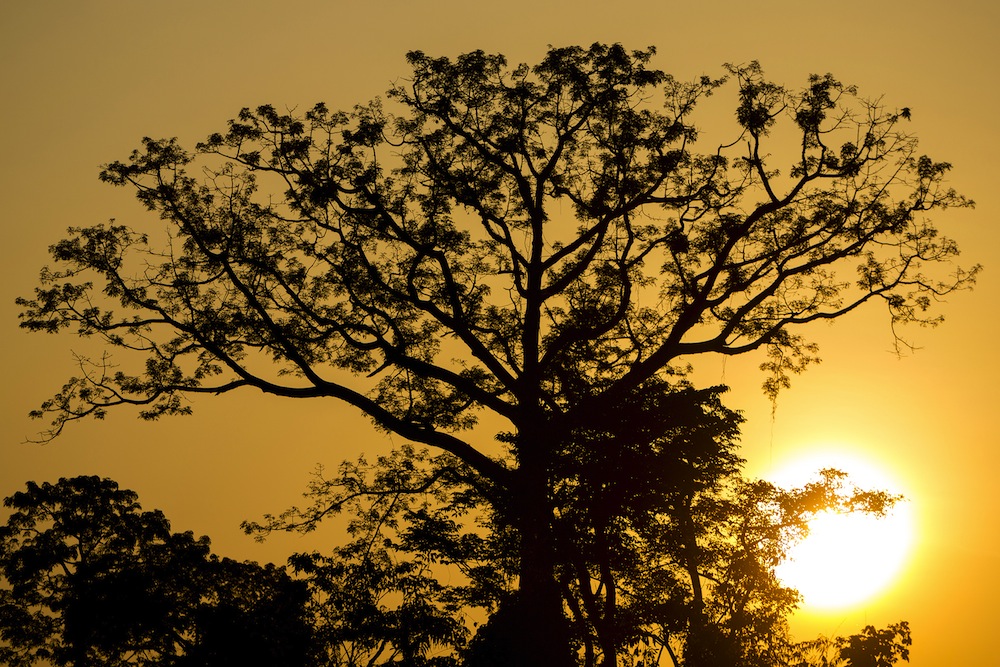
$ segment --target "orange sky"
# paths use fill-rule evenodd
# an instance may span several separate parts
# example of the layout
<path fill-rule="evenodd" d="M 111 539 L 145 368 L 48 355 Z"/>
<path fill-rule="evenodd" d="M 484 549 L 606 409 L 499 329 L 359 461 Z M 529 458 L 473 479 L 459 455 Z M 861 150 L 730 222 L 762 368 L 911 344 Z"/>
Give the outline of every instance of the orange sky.
<path fill-rule="evenodd" d="M 761 392 L 756 358 L 700 366 L 698 378 L 732 385 L 729 404 L 747 413 L 744 443 L 752 474 L 765 474 L 788 458 L 818 445 L 838 445 L 870 457 L 909 490 L 919 522 L 918 548 L 906 574 L 889 594 L 852 612 L 798 619 L 802 632 L 850 633 L 866 622 L 881 625 L 907 618 L 914 630 L 913 666 L 984 664 L 994 653 L 995 598 L 1000 594 L 1000 545 L 996 536 L 1000 442 L 995 416 L 1000 362 L 993 348 L 1000 292 L 997 168 L 1000 46 L 1000 6 L 992 2 L 866 1 L 816 2 L 558 2 L 511 0 L 493 5 L 471 2 L 340 1 L 37 1 L 0 3 L 0 186 L 4 240 L 0 247 L 0 368 L 4 369 L 0 447 L 0 498 L 33 481 L 80 474 L 106 475 L 139 492 L 144 507 L 163 509 L 176 529 L 210 534 L 218 552 L 235 557 L 279 560 L 306 545 L 292 536 L 258 546 L 240 534 L 238 523 L 295 502 L 312 468 L 386 446 L 362 418 L 328 402 L 293 402 L 247 394 L 198 399 L 195 417 L 145 424 L 116 411 L 103 423 L 74 424 L 60 440 L 45 446 L 21 444 L 40 427 L 25 416 L 74 372 L 71 350 L 87 351 L 85 341 L 19 332 L 14 297 L 30 294 L 49 246 L 71 225 L 92 225 L 112 217 L 129 224 L 152 223 L 126 193 L 97 182 L 98 164 L 127 156 L 143 136 L 178 136 L 187 146 L 221 128 L 241 107 L 266 103 L 303 109 L 320 99 L 339 109 L 378 95 L 407 71 L 403 56 L 409 48 L 446 56 L 475 49 L 504 52 L 514 62 L 537 60 L 547 46 L 619 41 L 630 47 L 658 46 L 657 65 L 682 78 L 721 73 L 723 63 L 759 59 L 772 79 L 791 85 L 827 71 L 896 107 L 909 106 L 922 151 L 953 163 L 952 185 L 978 202 L 976 211 L 952 211 L 936 220 L 964 249 L 964 262 L 987 265 L 977 290 L 949 297 L 942 328 L 907 332 L 923 349 L 901 360 L 892 355 L 888 321 L 875 309 L 808 332 L 820 345 L 824 363 L 809 370 L 781 397 L 775 417 Z"/>

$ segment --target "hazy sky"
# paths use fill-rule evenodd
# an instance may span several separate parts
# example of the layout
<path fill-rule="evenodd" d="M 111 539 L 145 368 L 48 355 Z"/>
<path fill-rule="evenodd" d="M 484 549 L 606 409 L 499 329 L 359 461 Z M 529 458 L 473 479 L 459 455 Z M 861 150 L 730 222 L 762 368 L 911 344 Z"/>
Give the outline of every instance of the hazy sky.
<path fill-rule="evenodd" d="M 80 474 L 105 475 L 138 492 L 145 508 L 162 508 L 176 529 L 210 534 L 217 552 L 239 558 L 282 560 L 305 544 L 292 536 L 259 546 L 240 534 L 239 522 L 295 503 L 312 468 L 386 447 L 362 418 L 326 401 L 283 401 L 247 393 L 198 400 L 194 417 L 145 424 L 122 410 L 101 423 L 73 424 L 60 440 L 45 446 L 22 444 L 41 427 L 26 416 L 74 372 L 72 352 L 95 349 L 69 336 L 30 335 L 17 330 L 15 297 L 30 294 L 49 246 L 71 225 L 92 225 L 111 218 L 135 226 L 160 223 L 142 212 L 129 193 L 97 182 L 99 164 L 126 157 L 143 136 L 177 136 L 187 146 L 218 130 L 244 106 L 308 107 L 318 100 L 341 109 L 383 93 L 394 80 L 408 74 L 403 55 L 411 48 L 442 56 L 478 49 L 504 53 L 514 62 L 538 60 L 547 46 L 619 41 L 629 47 L 658 46 L 656 65 L 682 78 L 721 74 L 723 63 L 759 60 L 773 79 L 791 85 L 828 71 L 893 107 L 910 107 L 923 152 L 953 163 L 952 185 L 978 202 L 977 210 L 949 212 L 936 221 L 964 247 L 963 263 L 987 265 L 977 290 L 949 297 L 942 328 L 907 332 L 923 349 L 897 360 L 887 320 L 877 308 L 808 332 L 820 345 L 824 362 L 796 379 L 774 414 L 759 390 L 758 358 L 736 359 L 699 369 L 699 379 L 733 386 L 727 402 L 748 416 L 743 439 L 752 474 L 764 474 L 787 459 L 820 446 L 841 447 L 869 458 L 897 478 L 911 499 L 919 521 L 919 545 L 906 574 L 889 594 L 850 613 L 798 620 L 802 632 L 847 633 L 904 619 L 911 621 L 915 642 L 910 663 L 917 667 L 982 663 L 995 654 L 996 597 L 1000 592 L 997 404 L 1000 367 L 994 345 L 1000 290 L 997 169 L 1000 45 L 1000 6 L 993 2 L 866 1 L 816 2 L 556 2 L 513 0 L 501 3 L 387 1 L 352 2 L 158 1 L 82 2 L 0 2 L 0 196 L 4 234 L 0 249 L 0 367 L 4 372 L 0 442 L 0 498 L 33 481 Z"/>

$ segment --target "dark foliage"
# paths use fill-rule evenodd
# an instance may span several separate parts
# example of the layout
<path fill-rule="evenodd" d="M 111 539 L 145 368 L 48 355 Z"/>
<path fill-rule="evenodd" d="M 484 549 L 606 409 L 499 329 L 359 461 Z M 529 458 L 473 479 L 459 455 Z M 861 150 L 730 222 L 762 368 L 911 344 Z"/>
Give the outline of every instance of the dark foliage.
<path fill-rule="evenodd" d="M 135 492 L 120 489 L 112 480 L 83 476 L 29 486 L 4 501 L 12 513 L 0 531 L 0 663 L 14 667 L 42 664 L 79 667 L 95 665 L 221 666 L 234 664 L 303 667 L 314 664 L 315 642 L 304 612 L 308 591 L 304 583 L 294 581 L 281 569 L 211 556 L 207 537 L 197 539 L 190 533 L 171 533 L 163 513 L 142 511 Z"/>
<path fill-rule="evenodd" d="M 451 455 L 502 531 L 516 533 L 517 601 L 523 665 L 570 666 L 576 642 L 599 641 L 608 661 L 629 639 L 602 568 L 627 567 L 612 547 L 653 496 L 600 476 L 638 470 L 674 484 L 698 469 L 680 467 L 670 439 L 727 434 L 712 425 L 711 390 L 700 394 L 686 384 L 688 364 L 701 355 L 764 352 L 765 390 L 772 398 L 817 356 L 802 325 L 841 317 L 869 303 L 884 303 L 897 341 L 900 323 L 936 324 L 938 298 L 973 284 L 978 268 L 955 267 L 958 248 L 928 218 L 933 211 L 972 204 L 945 184 L 950 165 L 919 154 L 915 138 L 902 128 L 913 114 L 859 94 L 830 75 L 811 75 L 800 89 L 769 82 L 758 63 L 725 66 L 725 76 L 682 82 L 651 66 L 655 51 L 599 45 L 550 49 L 536 65 L 509 66 L 503 57 L 476 51 L 451 59 L 408 53 L 412 76 L 379 100 L 339 113 L 320 104 L 300 115 L 266 105 L 244 111 L 190 152 L 171 139 L 144 139 L 140 150 L 103 168 L 101 179 L 129 189 L 164 222 L 166 239 L 118 223 L 75 229 L 50 249 L 57 266 L 43 271 L 34 297 L 19 299 L 25 329 L 48 332 L 70 329 L 138 357 L 134 363 L 82 360 L 80 372 L 34 414 L 51 420 L 50 438 L 75 419 L 101 417 L 114 405 L 138 405 L 143 419 L 191 412 L 187 397 L 250 388 L 285 397 L 324 397 L 348 403 L 370 416 L 377 427 Z M 697 104 L 729 89 L 735 115 L 722 140 L 698 150 Z M 581 564 L 568 545 L 584 549 L 583 564 L 605 599 L 590 601 Z M 565 614 L 566 586 L 579 590 L 580 607 Z M 572 489 L 591 499 L 574 507 L 565 497 Z M 706 565 L 688 558 L 692 582 Z"/>

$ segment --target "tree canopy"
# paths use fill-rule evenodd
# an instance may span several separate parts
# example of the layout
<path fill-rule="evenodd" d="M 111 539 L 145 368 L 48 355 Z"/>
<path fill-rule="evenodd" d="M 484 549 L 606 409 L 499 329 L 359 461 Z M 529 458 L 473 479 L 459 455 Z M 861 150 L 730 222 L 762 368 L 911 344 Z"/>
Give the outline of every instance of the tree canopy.
<path fill-rule="evenodd" d="M 103 168 L 101 179 L 128 188 L 165 223 L 163 237 L 118 223 L 75 228 L 51 249 L 58 267 L 44 270 L 35 297 L 20 300 L 24 328 L 51 332 L 70 328 L 139 358 L 135 366 L 83 360 L 82 371 L 34 414 L 51 418 L 50 438 L 70 422 L 123 404 L 138 405 L 145 419 L 190 412 L 186 397 L 252 388 L 284 397 L 329 397 L 361 409 L 380 428 L 453 455 L 519 539 L 519 586 L 524 664 L 568 665 L 571 640 L 556 574 L 573 539 L 555 534 L 559 493 L 575 484 L 583 462 L 649 448 L 699 414 L 712 416 L 711 390 L 695 390 L 686 383 L 687 365 L 700 354 L 736 355 L 764 349 L 765 391 L 773 395 L 816 356 L 801 325 L 840 317 L 872 301 L 886 305 L 890 324 L 936 323 L 935 299 L 973 284 L 977 270 L 956 267 L 957 246 L 930 221 L 932 211 L 972 205 L 944 181 L 950 165 L 919 154 L 915 138 L 903 129 L 912 113 L 866 97 L 829 75 L 812 75 L 801 89 L 770 82 L 757 63 L 726 66 L 723 76 L 683 82 L 652 66 L 654 51 L 597 44 L 590 47 L 550 48 L 538 64 L 509 66 L 504 57 L 476 51 L 451 59 L 408 53 L 412 75 L 380 99 L 341 113 L 320 104 L 301 115 L 267 106 L 243 110 L 225 129 L 187 151 L 174 139 L 144 139 L 140 150 Z M 701 150 L 695 114 L 702 99 L 729 91 L 735 112 L 732 137 Z M 639 420 L 609 422 L 606 416 L 627 413 Z M 592 527 L 596 513 L 576 525 Z"/>
<path fill-rule="evenodd" d="M 184 394 L 250 387 L 288 396 L 327 395 L 358 405 L 384 427 L 461 455 L 491 474 L 497 469 L 450 432 L 469 426 L 477 410 L 492 410 L 518 428 L 525 409 L 571 424 L 600 402 L 616 402 L 684 357 L 706 352 L 737 354 L 764 346 L 775 350 L 778 375 L 807 361 L 808 351 L 794 325 L 837 317 L 875 298 L 887 304 L 894 322 L 932 322 L 932 298 L 970 284 L 975 272 L 953 269 L 957 246 L 938 234 L 925 212 L 971 203 L 943 185 L 949 165 L 917 154 L 915 139 L 899 127 L 911 114 L 867 100 L 829 75 L 812 77 L 802 91 L 767 82 L 759 65 L 728 66 L 729 77 L 684 83 L 647 66 L 654 52 L 596 45 L 551 50 L 538 66 L 507 68 L 505 58 L 474 52 L 452 60 L 411 52 L 412 80 L 389 91 L 395 114 L 378 101 L 341 113 L 319 105 L 299 118 L 266 106 L 243 110 L 224 134 L 214 134 L 191 153 L 172 140 L 146 140 L 127 162 L 112 162 L 100 176 L 109 183 L 132 187 L 141 201 L 168 222 L 169 244 L 152 247 L 147 236 L 119 223 L 78 229 L 51 249 L 62 270 L 45 270 L 35 299 L 23 299 L 23 327 L 48 331 L 71 327 L 149 356 L 142 373 L 80 377 L 45 406 L 56 426 L 118 403 L 140 403 L 149 417 L 185 411 Z M 740 135 L 718 150 L 696 154 L 695 104 L 728 82 L 737 85 Z M 783 122 L 800 138 L 783 164 L 766 147 Z M 943 276 L 928 271 L 937 263 L 951 269 Z M 100 279 L 99 290 L 82 278 L 89 273 Z M 663 89 L 662 107 L 650 102 Z"/>
<path fill-rule="evenodd" d="M 29 667 L 39 664 L 80 667 L 95 665 L 166 665 L 205 667 L 237 664 L 302 667 L 312 664 L 316 644 L 305 610 L 307 588 L 278 568 L 218 558 L 210 553 L 208 537 L 195 538 L 192 533 L 171 533 L 168 521 L 161 511 L 142 511 L 135 492 L 119 488 L 114 481 L 93 476 L 78 476 L 40 484 L 29 482 L 26 489 L 3 500 L 12 513 L 0 530 L 0 662 L 11 667 Z"/>

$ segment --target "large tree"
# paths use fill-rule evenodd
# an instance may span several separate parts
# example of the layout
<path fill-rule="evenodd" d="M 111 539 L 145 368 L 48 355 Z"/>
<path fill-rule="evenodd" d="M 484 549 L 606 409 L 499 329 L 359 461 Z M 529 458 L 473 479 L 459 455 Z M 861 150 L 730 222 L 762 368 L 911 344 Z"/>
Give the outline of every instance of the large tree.
<path fill-rule="evenodd" d="M 814 357 L 800 325 L 840 317 L 873 300 L 887 305 L 891 323 L 933 323 L 935 298 L 971 284 L 976 274 L 953 266 L 958 248 L 927 219 L 930 211 L 972 203 L 943 185 L 949 165 L 918 154 L 914 137 L 901 128 L 911 113 L 865 97 L 828 75 L 812 76 L 801 90 L 768 82 L 757 63 L 726 67 L 727 76 L 684 83 L 650 66 L 653 53 L 597 44 L 589 48 L 551 48 L 538 65 L 509 67 L 502 56 L 473 52 L 451 60 L 410 52 L 411 78 L 389 91 L 389 98 L 337 113 L 320 104 L 301 116 L 265 106 L 245 111 L 190 152 L 173 140 L 146 139 L 127 161 L 108 164 L 101 178 L 130 189 L 166 223 L 167 236 L 157 241 L 125 224 L 78 228 L 51 249 L 59 267 L 44 271 L 35 298 L 22 300 L 22 326 L 46 332 L 72 327 L 146 359 L 136 368 L 91 361 L 35 414 L 52 416 L 51 436 L 69 422 L 123 404 L 140 405 L 145 418 L 189 412 L 186 396 L 251 388 L 286 397 L 330 397 L 366 412 L 379 428 L 451 453 L 476 472 L 490 499 L 520 537 L 521 664 L 568 664 L 552 515 L 562 453 L 580 442 L 573 435 L 621 406 L 656 403 L 696 354 L 766 351 L 767 391 L 773 393 Z M 727 85 L 734 87 L 734 131 L 719 145 L 697 152 L 696 104 Z M 506 449 L 492 448 L 476 427 L 485 412 Z M 591 453 L 615 445 L 613 437 L 584 443 Z M 653 419 L 651 429 L 669 429 L 670 416 Z"/>

